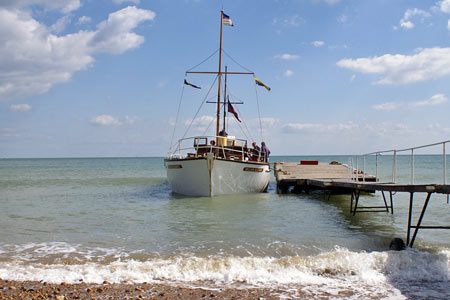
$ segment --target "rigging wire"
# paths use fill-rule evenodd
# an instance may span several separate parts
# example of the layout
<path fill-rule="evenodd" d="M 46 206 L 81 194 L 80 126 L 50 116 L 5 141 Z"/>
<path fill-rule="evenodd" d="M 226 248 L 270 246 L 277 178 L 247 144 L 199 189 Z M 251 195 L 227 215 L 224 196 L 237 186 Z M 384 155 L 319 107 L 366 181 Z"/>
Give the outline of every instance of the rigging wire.
<path fill-rule="evenodd" d="M 187 70 L 186 72 L 188 72 L 194 69 L 208 60 L 213 56 L 220 50 L 218 49 L 216 49 L 213 53 L 201 62 L 193 67 Z"/>
<path fill-rule="evenodd" d="M 213 118 L 212 118 L 209 124 L 205 130 L 202 135 L 205 136 L 207 132 L 213 123 L 214 123 L 215 119 Z"/>
<path fill-rule="evenodd" d="M 243 129 L 240 123 L 236 120 L 236 122 L 238 125 L 243 134 L 246 138 L 248 140 L 253 140 L 253 138 L 251 132 L 248 127 L 245 121 L 245 119 L 243 115 L 240 111 L 237 106 L 234 106 L 234 107 L 237 111 L 239 116 L 240 114 L 242 122 L 243 123 L 247 132 Z M 239 99 L 235 97 L 230 93 L 232 100 Z M 227 119 L 228 121 L 228 116 Z M 248 132 L 248 136 L 247 134 Z M 250 135 L 250 139 L 249 137 Z"/>
<path fill-rule="evenodd" d="M 259 99 L 258 97 L 257 86 L 255 82 L 255 90 L 257 106 L 259 122 L 260 127 L 261 141 L 264 141 L 263 134 L 261 118 L 260 112 Z"/>
<path fill-rule="evenodd" d="M 186 135 L 188 132 L 201 109 L 204 103 L 205 103 L 208 96 L 219 76 L 220 75 L 217 75 L 214 80 L 208 91 L 203 100 L 194 117 L 191 121 L 182 138 L 183 140 L 186 136 Z"/>
<path fill-rule="evenodd" d="M 257 106 L 259 122 L 260 129 L 261 141 L 263 141 L 264 140 L 263 135 L 262 123 L 260 111 L 259 100 L 256 83 L 255 86 L 255 90 Z M 223 49 L 222 50 L 225 54 L 225 55 L 242 68 L 247 71 L 251 73 L 255 73 L 242 65 L 233 58 Z M 247 129 L 248 131 L 248 128 Z"/>
<path fill-rule="evenodd" d="M 242 65 L 233 58 L 223 49 L 222 50 L 227 57 L 229 58 L 238 65 L 245 70 L 250 73 L 254 73 L 254 72 L 247 68 Z"/>
<path fill-rule="evenodd" d="M 241 130 L 246 137 L 247 139 L 254 141 L 253 136 L 252 138 L 251 132 L 248 127 L 246 121 L 245 123 L 245 119 L 239 109 L 236 106 L 236 109 L 241 117 L 242 121 L 243 125 L 244 124 L 246 131 L 247 129 L 248 137 L 247 135 L 239 123 L 240 122 L 237 122 Z M 250 135 L 250 139 L 249 138 Z"/>
<path fill-rule="evenodd" d="M 238 124 L 242 132 L 246 137 L 249 140 L 248 135 L 253 142 L 254 141 L 250 130 L 249 129 L 245 121 L 245 119 L 243 115 L 240 111 L 238 107 L 236 105 L 235 107 L 238 113 L 241 117 L 241 118 L 246 130 L 247 130 L 248 136 L 245 131 L 242 128 L 238 122 Z M 230 92 L 230 96 L 232 97 L 232 100 L 238 100 L 243 101 L 236 97 Z"/>
<path fill-rule="evenodd" d="M 202 102 L 196 113 L 194 117 L 191 121 L 182 138 L 184 138 L 190 129 L 193 123 L 197 117 L 202 107 L 206 101 L 212 98 L 207 98 L 219 76 L 218 74 L 214 80 Z M 179 117 L 179 114 L 183 96 L 185 86 L 183 85 L 179 103 L 177 113 L 174 129 L 171 140 L 171 146 L 169 149 L 169 153 L 173 146 L 173 141 Z M 237 107 L 236 108 L 238 111 L 242 118 L 243 123 L 248 134 L 248 136 L 239 122 L 236 122 L 244 135 L 245 135 L 248 140 L 249 136 L 251 140 L 253 140 L 252 136 L 248 127 L 241 113 Z M 255 85 L 255 91 L 257 103 L 258 115 L 260 128 L 261 140 L 263 140 L 263 134 L 258 95 L 256 84 Z M 226 56 L 243 69 L 250 73 L 254 73 L 253 71 L 247 68 L 238 62 L 230 55 L 223 49 L 222 50 Z M 196 68 L 208 60 L 217 53 L 220 49 L 217 49 L 210 55 L 205 59 L 198 64 L 185 71 L 188 72 Z M 214 120 L 214 118 L 209 124 L 204 133 L 205 134 L 209 129 Z M 228 122 L 228 116 L 226 120 Z"/>
<path fill-rule="evenodd" d="M 236 119 L 235 122 L 239 127 L 246 139 L 249 140 L 253 141 L 253 138 L 251 136 L 249 131 L 248 131 L 248 127 L 247 130 L 248 132 L 250 136 L 251 137 L 247 136 L 247 135 L 241 125 Z M 245 121 L 243 121 L 243 122 L 245 126 L 246 127 L 247 127 Z"/>
<path fill-rule="evenodd" d="M 183 84 L 181 93 L 179 101 L 178 109 L 177 111 L 175 123 L 169 148 L 168 153 L 170 156 L 170 152 L 174 145 L 173 142 L 174 137 L 178 121 L 179 115 L 180 110 L 183 96 L 185 87 L 185 85 Z"/>

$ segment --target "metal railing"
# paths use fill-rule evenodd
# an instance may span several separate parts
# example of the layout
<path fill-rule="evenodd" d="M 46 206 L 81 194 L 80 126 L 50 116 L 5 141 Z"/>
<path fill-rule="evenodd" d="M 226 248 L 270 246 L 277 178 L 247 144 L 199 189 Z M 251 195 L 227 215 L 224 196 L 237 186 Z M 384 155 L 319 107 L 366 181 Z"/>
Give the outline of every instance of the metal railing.
<path fill-rule="evenodd" d="M 442 145 L 442 163 L 443 167 L 442 169 L 443 175 L 442 180 L 442 184 L 446 184 L 446 178 L 447 176 L 446 171 L 447 167 L 446 158 L 446 144 L 450 143 L 450 139 L 445 141 L 414 147 L 402 149 L 398 149 L 379 151 L 363 154 L 364 163 L 363 176 L 365 176 L 365 162 L 366 156 L 372 155 L 376 155 L 376 176 L 378 179 L 379 169 L 379 162 L 378 157 L 382 154 L 393 153 L 392 178 L 392 182 L 395 183 L 397 182 L 397 157 L 398 153 L 406 152 L 410 152 L 411 161 L 410 170 L 411 168 L 410 175 L 410 183 L 414 185 L 415 179 L 415 158 L 414 154 L 415 150 L 420 149 L 432 147 Z"/>
<path fill-rule="evenodd" d="M 225 158 L 238 159 L 243 161 L 248 160 L 252 157 L 255 157 L 256 161 L 264 161 L 260 151 L 256 157 L 252 149 L 247 147 L 247 140 L 220 136 L 196 136 L 194 137 L 189 137 L 181 139 L 169 150 L 168 157 L 171 159 L 179 159 L 191 157 L 197 157 L 205 155 L 208 153 L 213 153 L 220 158 Z M 217 145 L 219 141 L 223 141 L 225 144 Z M 250 149 L 251 153 L 248 153 Z"/>

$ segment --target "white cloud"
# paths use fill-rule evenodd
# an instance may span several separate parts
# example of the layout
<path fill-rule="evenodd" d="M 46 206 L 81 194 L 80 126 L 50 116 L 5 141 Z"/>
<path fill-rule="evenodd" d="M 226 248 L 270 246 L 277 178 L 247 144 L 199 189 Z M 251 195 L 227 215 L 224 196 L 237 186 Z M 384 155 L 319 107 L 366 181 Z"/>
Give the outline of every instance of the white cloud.
<path fill-rule="evenodd" d="M 340 44 L 342 45 L 331 45 L 327 47 L 330 49 L 334 49 L 332 50 L 337 49 L 346 49 L 349 47 L 345 44 Z"/>
<path fill-rule="evenodd" d="M 411 29 L 411 28 L 415 27 L 414 23 L 410 22 L 412 21 L 407 21 L 402 19 L 401 21 L 400 19 L 400 26 L 407 29 Z"/>
<path fill-rule="evenodd" d="M 250 130 L 250 131 L 259 132 L 260 128 L 260 120 L 264 131 L 264 129 L 272 127 L 279 122 L 279 119 L 271 117 L 261 117 L 261 120 L 258 118 L 245 119 L 244 121 L 248 126 Z M 230 116 L 233 118 L 235 117 Z"/>
<path fill-rule="evenodd" d="M 414 28 L 415 24 L 410 20 L 418 16 L 421 17 L 421 22 L 423 22 L 425 17 L 430 17 L 431 15 L 430 13 L 420 9 L 416 8 L 412 9 L 407 9 L 399 23 L 401 27 L 408 29 Z"/>
<path fill-rule="evenodd" d="M 80 31 L 75 33 L 58 36 L 51 33 L 52 29 L 34 19 L 29 10 L 12 9 L 8 10 L 0 6 L 0 66 L 0 101 L 9 100 L 46 92 L 55 84 L 68 81 L 75 72 L 86 68 L 94 62 L 94 55 L 102 52 L 107 53 L 120 54 L 130 49 L 136 48 L 143 43 L 144 38 L 131 31 L 142 22 L 154 19 L 155 13 L 149 10 L 139 9 L 133 6 L 126 7 L 110 14 L 107 20 L 100 23 L 95 31 Z M 76 6 L 77 1 L 33 1 L 17 1 L 21 3 L 45 3 L 52 7 L 68 10 Z"/>
<path fill-rule="evenodd" d="M 448 21 L 447 28 L 450 32 L 450 18 Z"/>
<path fill-rule="evenodd" d="M 343 15 L 340 16 L 335 19 L 340 23 L 346 23 L 348 20 L 348 16 L 343 14 Z"/>
<path fill-rule="evenodd" d="M 284 133 L 288 133 L 311 132 L 325 132 L 332 133 L 346 131 L 350 131 L 359 128 L 359 125 L 350 121 L 346 123 L 329 124 L 317 123 L 289 123 L 281 127 L 281 131 Z"/>
<path fill-rule="evenodd" d="M 423 101 L 414 102 L 410 103 L 410 106 L 413 107 L 430 106 L 442 104 L 448 102 L 449 100 L 447 96 L 443 94 L 437 94 L 428 99 Z"/>
<path fill-rule="evenodd" d="M 291 70 L 287 70 L 284 72 L 284 76 L 286 77 L 290 77 L 294 75 L 294 72 Z"/>
<path fill-rule="evenodd" d="M 70 22 L 71 20 L 71 16 L 69 15 L 65 15 L 57 20 L 50 28 L 51 31 L 55 33 L 60 33 L 64 31 L 66 27 Z"/>
<path fill-rule="evenodd" d="M 401 106 L 401 104 L 393 102 L 387 102 L 385 103 L 373 105 L 371 108 L 374 110 L 387 111 L 389 111 L 394 110 Z"/>
<path fill-rule="evenodd" d="M 285 60 L 295 60 L 299 58 L 299 56 L 297 55 L 285 53 L 286 54 L 279 54 L 275 55 L 274 59 L 275 58 L 277 58 Z"/>
<path fill-rule="evenodd" d="M 400 123 L 397 124 L 388 122 L 383 122 L 379 123 L 371 124 L 366 124 L 363 128 L 366 134 L 369 134 L 375 136 L 384 137 L 388 137 L 397 136 L 406 137 L 411 138 L 409 137 L 417 136 L 419 132 L 411 128 L 407 125 Z"/>
<path fill-rule="evenodd" d="M 324 125 L 320 124 L 306 123 L 288 123 L 282 127 L 282 132 L 289 133 L 299 132 L 301 131 L 315 129 L 319 129 L 323 128 Z"/>
<path fill-rule="evenodd" d="M 89 23 L 92 21 L 92 18 L 87 16 L 83 16 L 79 18 L 77 22 L 77 25 L 81 25 Z"/>
<path fill-rule="evenodd" d="M 450 13 L 450 0 L 444 0 L 440 2 L 439 3 L 439 7 L 442 12 L 446 13 Z"/>
<path fill-rule="evenodd" d="M 289 27 L 295 27 L 299 26 L 300 23 L 305 23 L 305 20 L 297 14 L 292 16 L 281 18 L 275 18 L 272 23 L 274 25 L 281 25 Z"/>
<path fill-rule="evenodd" d="M 189 126 L 191 123 L 192 121 L 192 126 L 201 126 L 199 127 L 205 126 L 209 126 L 215 119 L 214 117 L 210 116 L 199 116 L 201 117 L 197 117 L 194 121 L 190 120 L 186 120 L 182 123 L 184 123 L 184 125 Z"/>
<path fill-rule="evenodd" d="M 118 126 L 122 125 L 122 121 L 121 123 L 118 119 L 111 115 L 100 115 L 93 118 L 92 118 L 90 122 L 95 125 L 106 126 Z"/>
<path fill-rule="evenodd" d="M 312 41 L 314 42 L 310 43 L 316 47 L 321 47 L 325 45 L 325 42 L 323 41 Z"/>
<path fill-rule="evenodd" d="M 447 103 L 449 100 L 447 96 L 443 94 L 437 94 L 433 96 L 426 100 L 413 102 L 388 102 L 380 104 L 373 105 L 371 108 L 374 110 L 386 111 L 390 111 L 401 108 L 413 108 L 427 106 L 432 106 Z"/>
<path fill-rule="evenodd" d="M 0 128 L 0 137 L 18 137 L 20 136 L 19 132 L 16 129 L 12 128 Z"/>
<path fill-rule="evenodd" d="M 32 106 L 28 104 L 14 104 L 10 106 L 10 110 L 13 111 L 30 111 L 32 108 Z"/>
<path fill-rule="evenodd" d="M 261 119 L 261 123 L 263 127 L 269 127 L 273 126 L 279 122 L 279 119 L 270 117 L 264 117 L 262 118 Z M 259 123 L 259 118 L 258 121 Z"/>
<path fill-rule="evenodd" d="M 138 116 L 125 116 L 124 122 L 127 124 L 132 125 L 141 120 L 140 119 Z"/>
<path fill-rule="evenodd" d="M 154 12 L 149 10 L 139 9 L 133 6 L 130 6 L 110 14 L 107 20 L 102 22 L 97 26 L 98 28 L 89 44 L 96 52 L 106 52 L 118 54 L 125 52 L 127 50 L 135 48 L 142 44 L 145 38 L 130 31 L 133 29 L 140 23 L 147 20 L 153 20 L 155 16 Z"/>
<path fill-rule="evenodd" d="M 58 9 L 64 13 L 68 13 L 72 11 L 76 10 L 82 6 L 80 0 L 4 0 L 0 2 L 0 8 L 4 7 L 8 9 L 21 9 L 26 8 L 32 5 L 38 5 L 44 7 L 48 9 Z"/>
<path fill-rule="evenodd" d="M 320 3 L 320 2 L 324 2 L 330 5 L 332 5 L 336 4 L 340 2 L 340 0 L 313 0 L 313 2 Z"/>
<path fill-rule="evenodd" d="M 128 2 L 133 2 L 131 3 L 139 4 L 140 2 L 140 0 L 113 0 L 114 3 L 119 4 L 125 3 Z"/>
<path fill-rule="evenodd" d="M 352 59 L 343 59 L 337 62 L 338 66 L 362 73 L 377 74 L 382 75 L 382 78 L 374 83 L 381 84 L 406 84 L 440 78 L 450 73 L 450 48 L 441 48 L 437 47 L 433 48 L 420 49 L 418 53 L 411 55 L 393 54 L 386 54 L 381 56 L 375 57 Z"/>

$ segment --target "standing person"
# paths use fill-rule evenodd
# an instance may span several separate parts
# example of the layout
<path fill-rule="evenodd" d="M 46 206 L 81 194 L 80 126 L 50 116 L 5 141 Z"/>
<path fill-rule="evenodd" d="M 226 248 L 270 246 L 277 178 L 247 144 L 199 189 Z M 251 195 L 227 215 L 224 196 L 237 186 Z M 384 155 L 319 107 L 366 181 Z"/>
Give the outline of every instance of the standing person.
<path fill-rule="evenodd" d="M 260 149 L 258 145 L 257 146 L 256 142 L 253 142 L 252 144 L 253 148 L 252 151 L 252 155 L 251 159 L 254 161 L 258 161 L 259 159 L 260 153 Z"/>
<path fill-rule="evenodd" d="M 266 146 L 265 142 L 262 142 L 261 145 L 261 151 L 263 156 L 264 162 L 268 162 L 269 160 L 270 151 L 268 147 Z"/>

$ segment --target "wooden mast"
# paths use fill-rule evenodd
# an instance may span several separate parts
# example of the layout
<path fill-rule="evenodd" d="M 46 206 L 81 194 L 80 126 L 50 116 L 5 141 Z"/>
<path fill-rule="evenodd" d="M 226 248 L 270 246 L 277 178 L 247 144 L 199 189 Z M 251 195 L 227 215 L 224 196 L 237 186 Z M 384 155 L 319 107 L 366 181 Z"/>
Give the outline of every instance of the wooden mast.
<path fill-rule="evenodd" d="M 220 26 L 220 38 L 219 57 L 219 63 L 218 80 L 219 78 L 218 85 L 218 95 L 217 106 L 216 125 L 216 136 L 219 136 L 220 118 L 220 100 L 221 80 L 221 74 L 222 76 L 221 69 L 221 65 L 222 45 L 222 38 L 223 18 L 223 11 L 221 11 Z M 218 137 L 216 143 L 218 144 Z"/>
<path fill-rule="evenodd" d="M 227 66 L 225 66 L 225 74 L 224 91 L 223 112 L 223 131 L 226 131 L 226 113 L 227 95 Z"/>
<path fill-rule="evenodd" d="M 224 73 L 226 77 L 228 75 L 226 74 L 253 75 L 255 74 L 252 72 L 228 72 L 227 69 L 223 72 L 221 70 L 222 43 L 223 21 L 223 17 L 224 13 L 221 10 L 220 31 L 220 35 L 219 58 L 219 67 L 218 72 L 198 71 L 187 71 L 186 74 L 218 74 L 218 91 L 217 102 L 216 125 L 216 136 L 219 136 L 220 128 L 220 122 L 221 90 L 221 77 Z M 224 124 L 223 129 L 226 130 L 225 126 L 226 110 L 225 112 L 226 99 L 222 102 L 224 103 Z M 219 144 L 219 137 L 216 138 L 216 143 Z M 225 96 L 226 97 L 226 93 Z"/>

